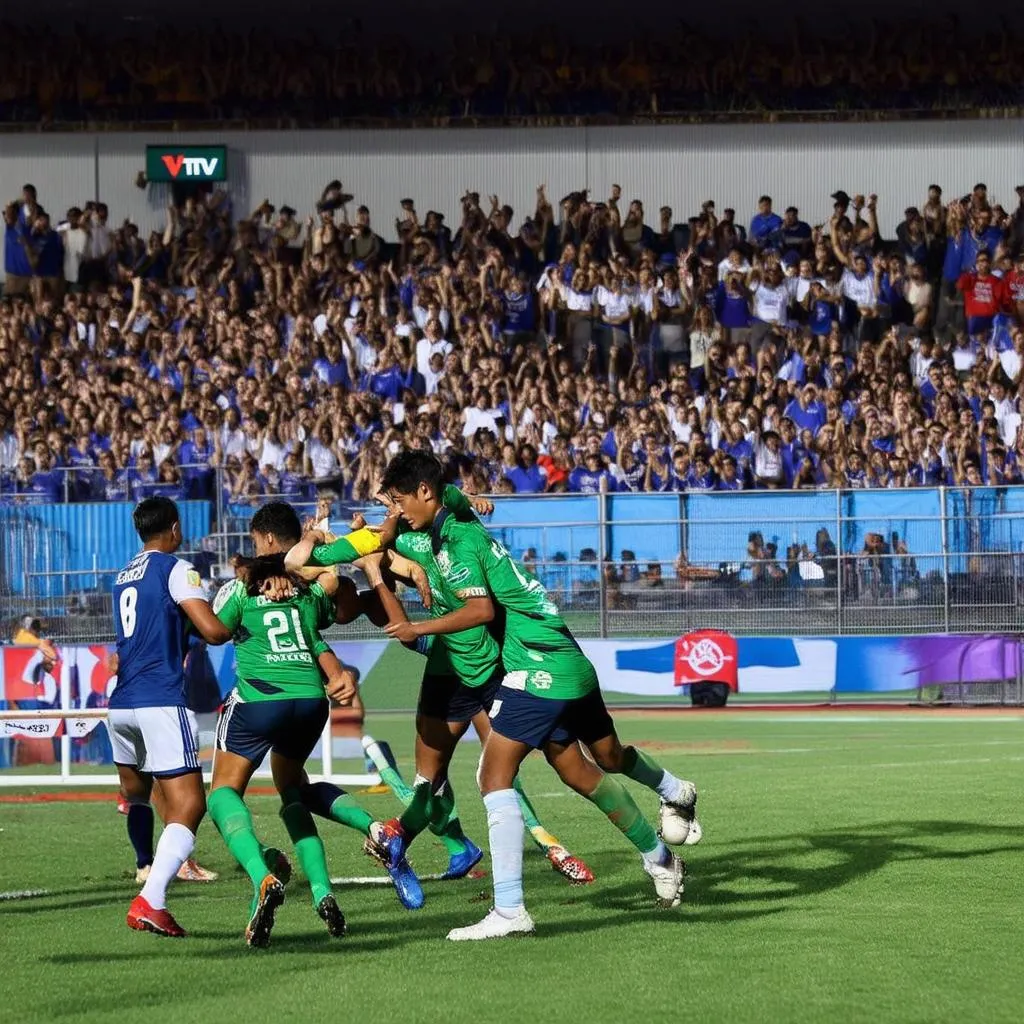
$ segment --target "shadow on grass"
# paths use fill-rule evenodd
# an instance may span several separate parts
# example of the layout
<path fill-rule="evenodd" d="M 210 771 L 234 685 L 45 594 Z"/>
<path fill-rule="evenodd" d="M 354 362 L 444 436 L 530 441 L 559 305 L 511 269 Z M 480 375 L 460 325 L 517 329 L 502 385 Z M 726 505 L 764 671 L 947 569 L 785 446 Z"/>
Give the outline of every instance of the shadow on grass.
<path fill-rule="evenodd" d="M 694 923 L 727 924 L 776 915 L 798 908 L 798 900 L 849 886 L 895 863 L 975 859 L 1007 852 L 1024 853 L 1024 838 L 1019 827 L 933 820 L 913 822 L 885 822 L 792 835 L 756 837 L 701 847 L 688 880 L 684 903 L 678 912 L 652 908 L 649 884 L 636 861 L 636 880 L 610 887 L 601 885 L 601 874 L 620 870 L 624 854 L 597 855 L 598 883 L 582 889 L 567 889 L 559 878 L 527 878 L 527 893 L 532 905 L 545 907 L 540 939 L 641 923 L 675 927 Z M 397 929 L 394 918 L 359 917 L 352 921 L 350 934 L 342 941 L 331 941 L 321 930 L 275 937 L 269 951 L 343 956 L 346 950 L 372 952 L 442 939 L 448 930 L 481 916 L 490 896 L 487 879 L 464 887 L 464 901 L 439 913 L 414 913 L 403 916 Z M 187 953 L 205 959 L 229 959 L 265 955 L 244 946 L 240 928 L 193 931 L 199 942 Z M 167 944 L 154 940 L 136 951 L 56 954 L 39 958 L 42 962 L 65 965 L 125 961 L 144 961 L 163 955 Z M 63 903 L 58 907 L 33 905 L 5 908 L 4 913 L 38 913 L 70 906 L 99 906 L 124 897 L 120 888 L 108 896 Z M 576 905 L 588 909 L 585 915 L 575 914 Z"/>

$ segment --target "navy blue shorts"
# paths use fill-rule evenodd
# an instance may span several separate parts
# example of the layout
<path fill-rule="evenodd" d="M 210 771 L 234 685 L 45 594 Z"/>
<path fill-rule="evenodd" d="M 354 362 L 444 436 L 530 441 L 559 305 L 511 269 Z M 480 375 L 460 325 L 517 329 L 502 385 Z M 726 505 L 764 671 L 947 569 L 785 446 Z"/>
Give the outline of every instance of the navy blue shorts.
<path fill-rule="evenodd" d="M 225 704 L 217 723 L 216 738 L 217 749 L 238 755 L 257 765 L 263 761 L 269 751 L 289 759 L 305 762 L 320 738 L 329 714 L 329 701 L 325 698 L 286 699 L 254 702 L 240 702 L 232 695 Z"/>
<path fill-rule="evenodd" d="M 503 672 L 499 672 L 484 684 L 476 687 L 469 687 L 454 676 L 424 676 L 421 686 L 417 711 L 419 715 L 452 723 L 468 723 L 479 711 L 489 712 L 503 678 Z"/>
<path fill-rule="evenodd" d="M 583 697 L 566 700 L 544 698 L 520 689 L 513 689 L 503 685 L 499 690 L 491 707 L 490 716 L 492 728 L 501 736 L 524 743 L 534 748 L 541 748 L 550 741 L 565 746 L 578 740 L 588 744 L 609 736 L 614 730 L 614 725 L 604 703 L 600 688 L 596 687 Z"/>

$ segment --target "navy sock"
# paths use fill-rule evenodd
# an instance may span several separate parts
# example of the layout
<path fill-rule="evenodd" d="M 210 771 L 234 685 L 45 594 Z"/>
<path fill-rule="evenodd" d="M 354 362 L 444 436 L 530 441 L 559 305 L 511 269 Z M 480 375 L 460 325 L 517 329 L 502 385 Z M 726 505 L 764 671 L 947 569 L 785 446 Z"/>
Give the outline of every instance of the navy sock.
<path fill-rule="evenodd" d="M 152 864 L 154 855 L 153 848 L 154 818 L 152 807 L 148 804 L 134 803 L 129 806 L 127 817 L 127 825 L 128 835 L 136 855 L 137 868 L 141 868 Z"/>

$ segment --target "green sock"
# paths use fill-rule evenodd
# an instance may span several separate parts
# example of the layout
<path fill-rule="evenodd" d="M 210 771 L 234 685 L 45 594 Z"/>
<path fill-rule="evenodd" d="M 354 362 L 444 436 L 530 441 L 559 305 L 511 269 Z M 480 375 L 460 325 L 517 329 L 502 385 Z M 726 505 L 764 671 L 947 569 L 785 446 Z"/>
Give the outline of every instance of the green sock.
<path fill-rule="evenodd" d="M 296 852 L 299 861 L 311 887 L 313 906 L 317 907 L 322 899 L 332 891 L 323 843 L 318 833 L 310 811 L 301 802 L 299 789 L 291 788 L 281 794 L 283 803 L 280 814 Z"/>
<path fill-rule="evenodd" d="M 468 840 L 461 826 L 454 795 L 450 782 L 446 781 L 441 792 L 434 795 L 434 813 L 429 827 L 431 832 L 439 837 L 449 854 L 461 853 L 465 850 Z"/>
<path fill-rule="evenodd" d="M 416 782 L 412 799 L 401 816 L 399 822 L 409 841 L 427 828 L 435 814 L 435 799 L 431 783 L 426 780 Z"/>
<path fill-rule="evenodd" d="M 301 803 L 314 814 L 352 828 L 365 836 L 369 836 L 369 827 L 374 819 L 370 814 L 360 807 L 353 797 L 336 785 L 327 782 L 311 783 L 301 786 Z"/>
<path fill-rule="evenodd" d="M 517 775 L 513 784 L 523 816 L 525 826 L 535 843 L 541 850 L 546 852 L 550 847 L 561 845 L 557 839 L 542 826 L 536 813 Z"/>
<path fill-rule="evenodd" d="M 642 751 L 632 746 L 623 748 L 623 774 L 640 784 L 658 793 L 663 780 L 667 773 L 659 764 Z"/>
<path fill-rule="evenodd" d="M 406 806 L 410 803 L 415 792 L 405 781 L 397 769 L 389 766 L 379 770 L 380 778 L 392 791 L 395 796 Z"/>
<path fill-rule="evenodd" d="M 642 854 L 649 854 L 658 849 L 660 842 L 654 828 L 645 818 L 625 787 L 613 776 L 605 774 L 596 788 L 588 797 L 610 820 Z"/>
<path fill-rule="evenodd" d="M 209 813 L 232 855 L 248 874 L 257 892 L 268 871 L 263 855 L 264 848 L 256 837 L 250 812 L 238 793 L 228 787 L 221 787 L 211 793 L 208 800 Z"/>

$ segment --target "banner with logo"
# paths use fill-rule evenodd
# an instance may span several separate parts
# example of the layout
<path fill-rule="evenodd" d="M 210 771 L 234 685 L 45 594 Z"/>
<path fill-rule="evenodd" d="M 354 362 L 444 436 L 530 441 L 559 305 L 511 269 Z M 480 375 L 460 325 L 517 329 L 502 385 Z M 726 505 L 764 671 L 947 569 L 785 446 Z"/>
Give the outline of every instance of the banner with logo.
<path fill-rule="evenodd" d="M 723 682 L 741 693 L 876 693 L 906 691 L 932 686 L 1017 679 L 1022 669 L 1022 645 L 1018 638 L 1002 635 L 926 635 L 895 637 L 736 637 L 716 631 L 700 631 L 673 641 L 584 640 L 580 644 L 597 669 L 602 688 L 612 693 L 671 699 L 679 695 L 679 687 L 697 682 Z"/>
<path fill-rule="evenodd" d="M 207 182 L 221 182 L 226 180 L 227 164 L 227 149 L 223 146 L 193 146 L 173 145 L 169 146 L 149 145 L 146 149 L 146 178 L 151 182 L 173 182 L 184 183 Z"/>

